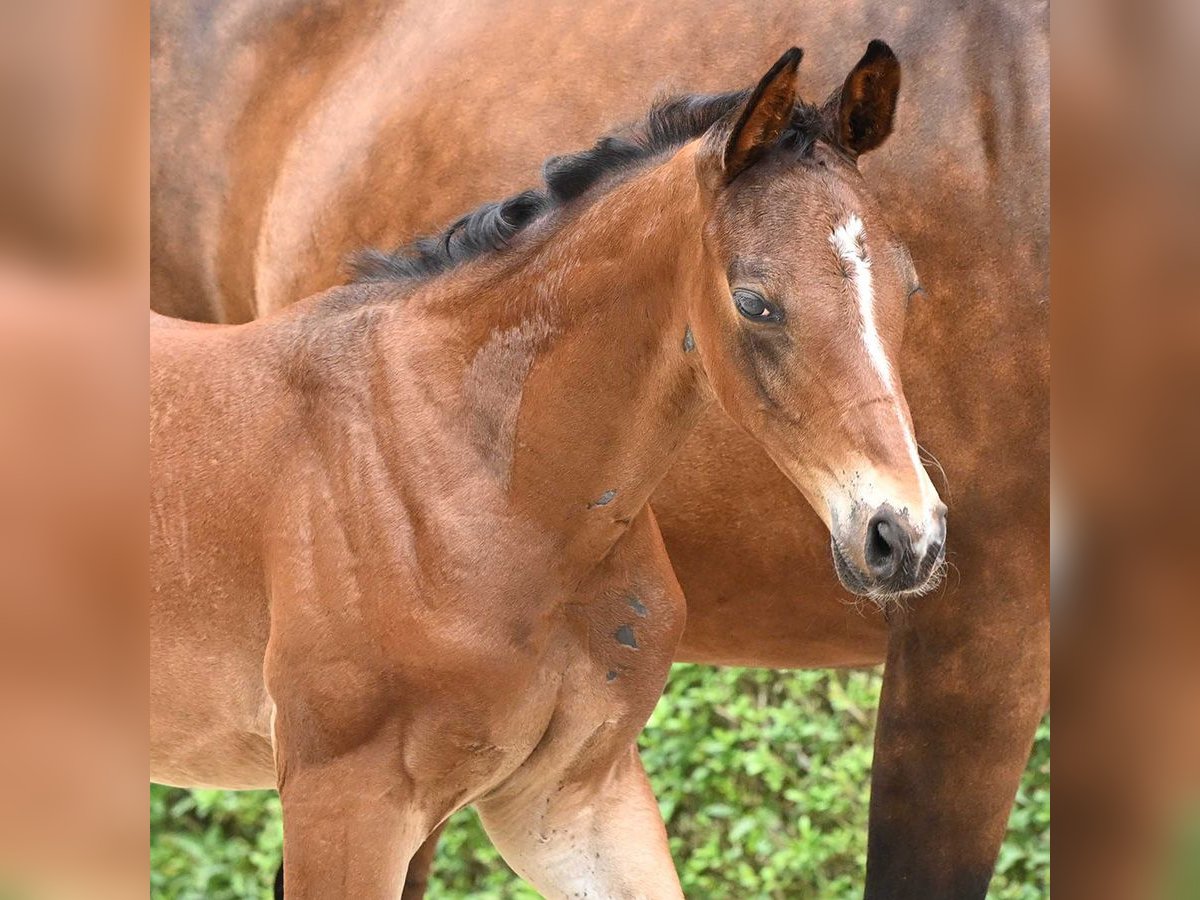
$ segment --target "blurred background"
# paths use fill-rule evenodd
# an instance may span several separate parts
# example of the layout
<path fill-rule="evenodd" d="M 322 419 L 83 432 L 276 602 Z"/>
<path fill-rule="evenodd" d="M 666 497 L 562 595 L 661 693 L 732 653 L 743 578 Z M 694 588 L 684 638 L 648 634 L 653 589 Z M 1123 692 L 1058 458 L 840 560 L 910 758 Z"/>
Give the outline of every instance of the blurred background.
<path fill-rule="evenodd" d="M 247 897 L 266 883 L 279 851 L 278 808 L 270 795 L 152 790 L 147 823 L 145 770 L 145 309 L 147 305 L 147 11 L 85 0 L 51 0 L 0 6 L 0 649 L 0 895 L 40 897 L 142 896 Z M 1055 884 L 1060 898 L 1183 898 L 1200 896 L 1200 534 L 1194 522 L 1200 449 L 1200 150 L 1195 65 L 1200 56 L 1200 4 L 1187 0 L 1129 3 L 1062 0 L 1053 6 L 1054 424 Z M 877 673 L 764 673 L 679 667 L 651 724 L 645 752 L 668 819 L 681 872 L 693 896 L 853 896 L 861 881 L 871 723 L 878 692 Z M 1048 896 L 1048 726 L 1042 725 L 991 892 L 994 897 Z M 436 868 L 438 896 L 520 896 L 468 820 L 447 832 Z"/>
<path fill-rule="evenodd" d="M 1200 596 L 1195 575 L 1200 536 L 1192 521 L 1198 493 L 1194 474 L 1200 451 L 1200 125 L 1193 114 L 1200 46 L 1200 6 L 1193 2 L 1087 3 L 1076 0 L 1053 7 L 1053 447 L 1053 684 L 1056 715 L 1055 886 L 1065 898 L 1200 897 Z"/>

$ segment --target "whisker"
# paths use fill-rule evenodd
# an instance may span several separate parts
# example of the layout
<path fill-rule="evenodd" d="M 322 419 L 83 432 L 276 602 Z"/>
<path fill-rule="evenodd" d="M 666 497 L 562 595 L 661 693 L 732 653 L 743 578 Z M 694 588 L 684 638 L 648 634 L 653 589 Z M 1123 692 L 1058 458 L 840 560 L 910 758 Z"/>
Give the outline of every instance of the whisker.
<path fill-rule="evenodd" d="M 917 442 L 920 460 L 926 465 L 933 464 L 942 476 L 945 499 L 947 503 L 952 503 L 952 493 L 947 475 L 943 466 L 934 454 Z"/>

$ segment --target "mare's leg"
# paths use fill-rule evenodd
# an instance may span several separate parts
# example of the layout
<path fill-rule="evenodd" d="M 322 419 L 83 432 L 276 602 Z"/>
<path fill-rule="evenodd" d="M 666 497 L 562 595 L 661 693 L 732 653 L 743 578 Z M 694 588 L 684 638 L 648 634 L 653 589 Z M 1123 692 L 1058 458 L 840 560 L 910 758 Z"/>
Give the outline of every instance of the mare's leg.
<path fill-rule="evenodd" d="M 978 594 L 964 590 L 914 601 L 912 610 L 892 623 L 873 765 L 866 900 L 984 900 L 1016 790 L 1026 764 L 1035 730 L 1049 700 L 1049 628 L 1045 586 L 1030 585 L 1031 579 L 1000 580 L 1001 569 L 991 571 L 992 585 L 980 584 Z"/>
<path fill-rule="evenodd" d="M 683 896 L 669 851 L 664 825 L 635 747 L 631 745 L 610 767 L 583 781 L 555 781 L 510 797 L 494 798 L 477 804 L 485 829 L 508 863 L 548 898 L 677 898 Z"/>

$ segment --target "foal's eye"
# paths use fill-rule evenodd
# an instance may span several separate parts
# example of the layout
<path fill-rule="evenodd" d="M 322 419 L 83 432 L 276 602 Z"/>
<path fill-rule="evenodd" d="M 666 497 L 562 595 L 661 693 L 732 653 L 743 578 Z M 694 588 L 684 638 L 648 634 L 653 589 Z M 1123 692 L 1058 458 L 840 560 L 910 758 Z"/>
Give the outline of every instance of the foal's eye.
<path fill-rule="evenodd" d="M 757 292 L 746 289 L 736 289 L 733 294 L 734 301 L 740 314 L 749 319 L 760 322 L 778 322 L 781 318 L 779 312 L 772 306 Z"/>

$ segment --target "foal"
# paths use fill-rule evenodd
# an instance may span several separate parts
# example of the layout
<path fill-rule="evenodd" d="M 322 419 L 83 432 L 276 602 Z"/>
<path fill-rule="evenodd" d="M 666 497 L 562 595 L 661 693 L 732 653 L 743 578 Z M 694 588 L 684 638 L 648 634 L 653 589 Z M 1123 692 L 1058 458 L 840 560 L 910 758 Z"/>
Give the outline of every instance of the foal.
<path fill-rule="evenodd" d="M 760 442 L 827 520 L 844 574 L 897 592 L 927 585 L 941 558 L 946 513 L 919 462 L 893 359 L 913 278 L 907 254 L 891 234 L 851 162 L 890 133 L 900 72 L 890 49 L 874 41 L 837 96 L 820 109 L 797 102 L 798 49 L 788 50 L 752 92 L 669 101 L 627 138 L 604 138 L 589 154 L 547 164 L 548 193 L 528 193 L 480 210 L 410 257 L 365 259 L 367 281 L 334 290 L 247 326 L 193 326 L 157 319 L 152 330 L 152 778 L 172 784 L 278 788 L 283 802 L 288 897 L 396 897 L 410 859 L 427 835 L 459 807 L 474 803 L 494 843 L 517 871 L 550 897 L 679 897 L 679 885 L 634 741 L 660 694 L 683 623 L 684 605 L 647 500 L 703 407 L 714 399 Z"/>

